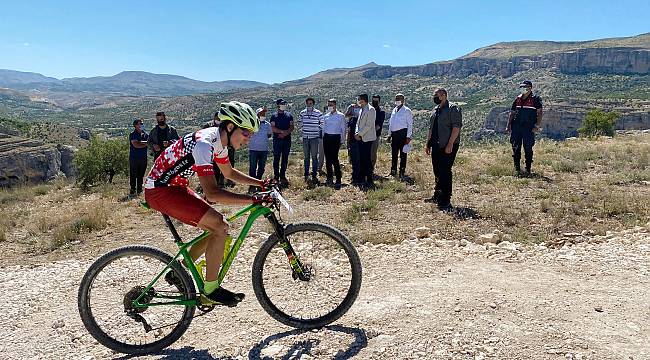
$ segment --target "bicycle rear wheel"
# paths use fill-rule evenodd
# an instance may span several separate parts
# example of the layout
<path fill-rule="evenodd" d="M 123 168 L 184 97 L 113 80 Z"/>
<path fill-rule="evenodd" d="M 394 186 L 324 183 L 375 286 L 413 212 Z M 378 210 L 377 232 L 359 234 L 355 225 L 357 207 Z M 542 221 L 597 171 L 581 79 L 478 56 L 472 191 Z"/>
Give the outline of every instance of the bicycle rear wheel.
<path fill-rule="evenodd" d="M 162 277 L 155 283 L 153 287 L 139 302 L 150 305 L 146 307 L 133 307 L 132 302 L 140 296 L 150 282 L 172 261 L 172 257 L 163 251 L 148 246 L 129 246 L 114 250 L 102 256 L 89 267 L 81 282 L 78 295 L 78 306 L 83 323 L 91 335 L 101 344 L 113 350 L 124 353 L 140 355 L 159 351 L 179 339 L 189 326 L 194 314 L 196 307 L 183 305 L 159 305 L 155 306 L 150 304 L 174 300 L 161 298 L 161 296 L 175 296 L 181 299 L 190 299 L 194 297 L 195 289 L 192 279 L 184 268 L 174 261 L 171 266 L 180 279 L 184 293 L 174 286 L 167 284 Z"/>
<path fill-rule="evenodd" d="M 252 275 L 253 286 L 257 299 L 266 312 L 279 322 L 295 328 L 306 329 L 322 327 L 335 321 L 345 314 L 356 300 L 361 286 L 362 272 L 360 259 L 353 245 L 343 233 L 328 225 L 317 223 L 298 223 L 288 225 L 285 230 L 286 238 L 303 267 L 308 273 L 307 278 L 300 278 L 293 270 L 280 240 L 276 235 L 271 235 L 259 250 L 254 261 Z"/>

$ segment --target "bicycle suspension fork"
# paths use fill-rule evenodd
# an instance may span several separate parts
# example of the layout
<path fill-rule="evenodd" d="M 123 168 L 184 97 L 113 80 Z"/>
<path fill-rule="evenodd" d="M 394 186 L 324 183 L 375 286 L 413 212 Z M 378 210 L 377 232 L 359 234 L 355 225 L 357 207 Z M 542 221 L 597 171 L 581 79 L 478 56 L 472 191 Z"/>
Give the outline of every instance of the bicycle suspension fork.
<path fill-rule="evenodd" d="M 276 217 L 275 213 L 271 212 L 265 216 L 274 228 L 275 234 L 278 238 L 278 243 L 285 253 L 292 269 L 292 276 L 294 279 L 299 279 L 302 281 L 309 281 L 311 276 L 311 271 L 307 267 L 303 265 L 290 243 L 285 233 L 285 225 Z"/>

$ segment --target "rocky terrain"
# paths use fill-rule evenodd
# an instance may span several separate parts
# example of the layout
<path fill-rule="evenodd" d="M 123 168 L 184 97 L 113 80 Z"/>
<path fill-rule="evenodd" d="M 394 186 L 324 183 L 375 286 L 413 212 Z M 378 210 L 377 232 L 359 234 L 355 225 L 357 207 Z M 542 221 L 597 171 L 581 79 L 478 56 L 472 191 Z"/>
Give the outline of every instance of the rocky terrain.
<path fill-rule="evenodd" d="M 570 240 L 553 248 L 550 243 L 532 246 L 504 241 L 488 234 L 485 238 L 496 243 L 476 244 L 486 239 L 447 241 L 429 228 L 421 228 L 396 245 L 364 244 L 357 246 L 365 269 L 361 295 L 349 313 L 332 325 L 316 331 L 300 332 L 281 325 L 270 318 L 255 301 L 250 284 L 250 264 L 257 248 L 255 240 L 245 245 L 228 281 L 230 287 L 248 294 L 248 298 L 235 309 L 219 309 L 194 321 L 186 334 L 175 344 L 158 355 L 144 358 L 167 359 L 348 359 L 648 359 L 650 355 L 649 335 L 650 235 L 647 228 L 638 227 L 628 231 L 608 233 L 604 236 L 566 234 Z M 0 329 L 1 351 L 4 359 L 45 358 L 91 359 L 124 358 L 98 344 L 83 328 L 76 309 L 76 294 L 79 281 L 92 259 L 85 255 L 79 255 L 74 259 L 42 264 L 5 266 L 0 273 L 0 303 L 5 311 Z M 263 240 L 265 233 L 255 233 L 253 239 Z"/>
<path fill-rule="evenodd" d="M 75 148 L 67 145 L 56 145 L 48 144 L 35 140 L 12 136 L 0 132 L 0 187 L 5 187 L 28 184 L 36 184 L 53 180 L 61 176 L 75 178 L 75 172 L 73 161 Z"/>
<path fill-rule="evenodd" d="M 386 78 L 398 75 L 414 74 L 420 76 L 434 77 L 447 75 L 462 77 L 475 74 L 482 75 L 496 75 L 504 77 L 509 77 L 519 72 L 535 69 L 547 69 L 568 74 L 583 74 L 595 72 L 613 74 L 647 74 L 650 70 L 650 49 L 628 48 L 613 48 L 598 48 L 576 49 L 554 52 L 537 56 L 517 56 L 507 59 L 494 59 L 468 56 L 451 61 L 439 62 L 425 65 L 404 67 L 378 66 L 364 71 L 363 76 L 369 78 Z"/>

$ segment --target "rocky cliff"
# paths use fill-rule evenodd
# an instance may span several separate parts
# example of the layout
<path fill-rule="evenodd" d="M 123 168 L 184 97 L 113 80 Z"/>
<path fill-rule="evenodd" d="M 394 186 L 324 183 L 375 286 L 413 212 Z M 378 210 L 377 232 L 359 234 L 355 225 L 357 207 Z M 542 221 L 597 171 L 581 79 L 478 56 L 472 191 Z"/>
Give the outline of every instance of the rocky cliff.
<path fill-rule="evenodd" d="M 543 129 L 540 135 L 557 139 L 562 139 L 579 135 L 577 131 L 581 126 L 583 120 L 588 110 L 594 109 L 593 104 L 558 104 L 545 108 L 543 118 Z M 618 107 L 607 109 L 619 112 L 621 116 L 616 124 L 616 130 L 635 130 L 650 129 L 650 109 L 646 108 L 635 108 Z M 500 133 L 504 133 L 508 118 L 510 107 L 493 107 L 487 116 L 482 130 L 476 134 L 475 138 L 479 139 L 491 134 Z"/>
<path fill-rule="evenodd" d="M 518 72 L 534 69 L 547 69 L 568 74 L 602 73 L 611 74 L 650 74 L 650 49 L 640 48 L 612 47 L 610 48 L 590 48 L 551 52 L 543 55 L 527 56 L 516 56 L 505 59 L 474 57 L 465 57 L 450 61 L 440 62 L 417 66 L 394 67 L 390 66 L 377 66 L 363 71 L 362 75 L 367 78 L 374 79 L 382 79 L 389 78 L 395 75 L 406 75 L 411 74 L 430 77 L 435 76 L 450 76 L 465 77 L 473 74 L 482 75 L 495 75 L 505 77 L 511 76 Z"/>
<path fill-rule="evenodd" d="M 22 138 L 0 133 L 0 187 L 8 187 L 25 184 L 33 184 L 48 181 L 63 176 L 74 177 L 76 173 L 72 160 L 74 156 L 74 148 L 67 146 L 58 146 L 44 143 L 34 140 Z"/>

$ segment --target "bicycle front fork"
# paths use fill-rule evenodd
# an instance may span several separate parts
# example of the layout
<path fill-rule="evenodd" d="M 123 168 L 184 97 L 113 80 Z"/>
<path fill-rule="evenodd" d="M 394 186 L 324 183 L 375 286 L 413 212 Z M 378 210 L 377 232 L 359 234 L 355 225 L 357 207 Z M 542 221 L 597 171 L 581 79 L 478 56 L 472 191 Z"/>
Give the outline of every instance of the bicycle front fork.
<path fill-rule="evenodd" d="M 275 234 L 278 238 L 278 243 L 285 253 L 292 269 L 292 276 L 294 280 L 299 279 L 302 281 L 309 281 L 311 277 L 311 269 L 307 266 L 303 264 L 291 245 L 288 238 L 285 233 L 285 225 L 276 217 L 275 213 L 271 212 L 266 217 L 274 228 Z"/>

